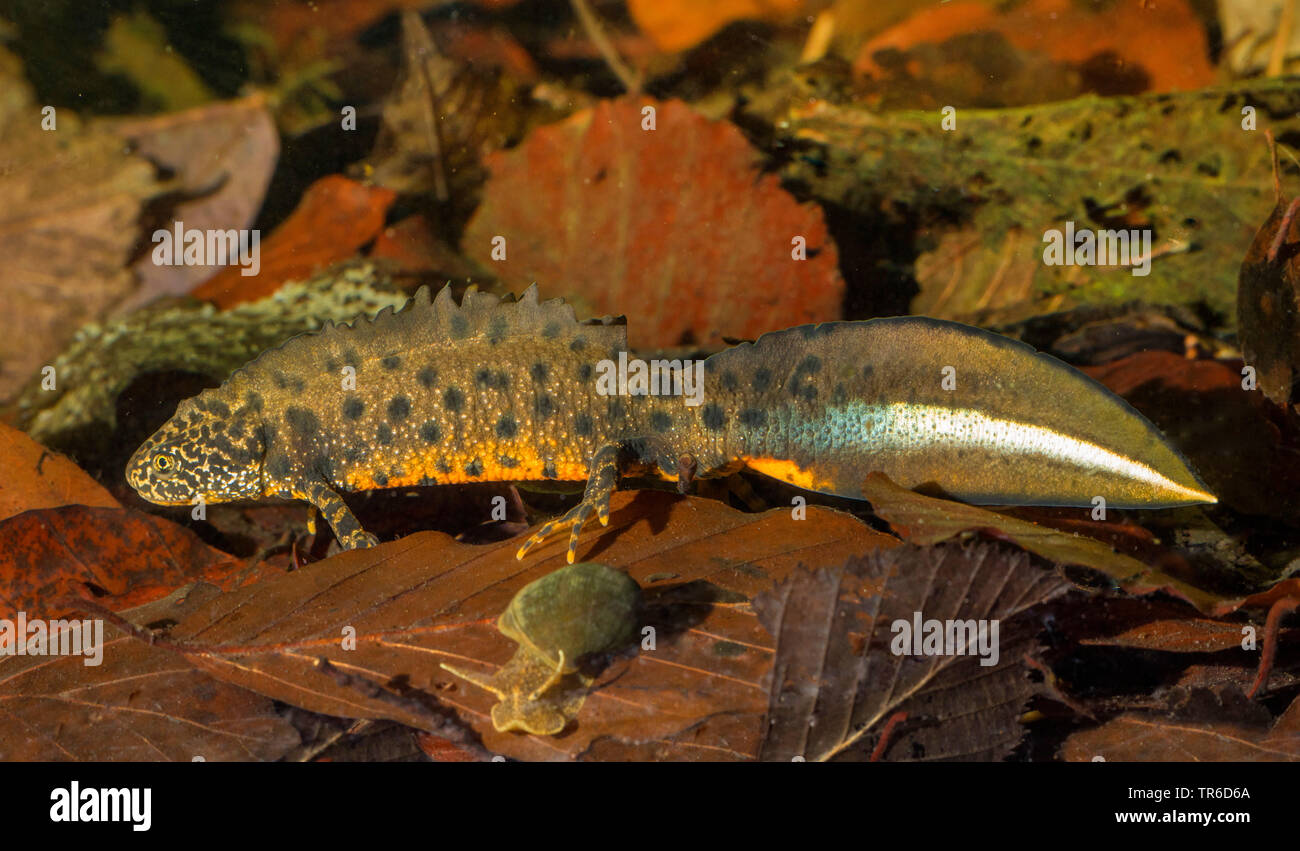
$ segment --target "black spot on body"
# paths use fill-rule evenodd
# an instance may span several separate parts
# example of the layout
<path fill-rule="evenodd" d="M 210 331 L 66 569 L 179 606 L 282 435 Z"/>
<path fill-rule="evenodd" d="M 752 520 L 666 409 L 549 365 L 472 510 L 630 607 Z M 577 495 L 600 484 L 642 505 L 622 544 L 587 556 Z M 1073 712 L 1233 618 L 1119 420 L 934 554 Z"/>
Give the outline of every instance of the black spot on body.
<path fill-rule="evenodd" d="M 544 462 L 542 474 L 544 478 L 550 479 L 554 479 L 558 477 L 557 469 L 553 460 L 548 460 Z"/>
<path fill-rule="evenodd" d="M 381 488 L 387 486 L 389 479 L 388 475 L 382 471 L 376 471 L 373 475 L 373 479 L 376 485 Z"/>
<path fill-rule="evenodd" d="M 441 441 L 441 429 L 438 423 L 434 421 L 427 421 L 421 425 L 419 433 L 422 440 L 429 443 L 437 443 Z"/>
<path fill-rule="evenodd" d="M 361 398 L 354 396 L 350 396 L 344 402 L 342 406 L 342 412 L 345 418 L 352 420 L 357 420 L 363 415 L 365 408 L 365 403 Z"/>
<path fill-rule="evenodd" d="M 400 367 L 401 363 L 401 357 L 394 355 L 382 357 L 381 364 L 384 369 L 392 371 Z"/>
<path fill-rule="evenodd" d="M 590 380 L 593 374 L 594 370 L 592 365 L 588 363 L 584 363 L 578 366 L 578 376 L 581 381 L 586 381 Z"/>
<path fill-rule="evenodd" d="M 734 372 L 727 370 L 722 374 L 721 383 L 723 389 L 729 392 L 733 392 L 737 390 L 738 386 L 737 378 Z"/>
<path fill-rule="evenodd" d="M 291 429 L 304 436 L 314 436 L 319 430 L 320 424 L 318 418 L 311 411 L 297 407 L 288 407 L 284 413 L 284 419 Z"/>
<path fill-rule="evenodd" d="M 751 428 L 761 428 L 766 424 L 768 415 L 765 410 L 757 408 L 747 408 L 739 411 L 738 418 L 742 425 Z"/>
<path fill-rule="evenodd" d="M 253 412 L 261 412 L 263 409 L 263 401 L 261 396 L 255 392 L 249 392 L 245 397 L 245 403 Z"/>
<path fill-rule="evenodd" d="M 417 379 L 424 388 L 428 389 L 432 389 L 435 385 L 437 381 L 437 370 L 431 366 L 424 366 L 417 374 Z"/>
<path fill-rule="evenodd" d="M 715 404 L 708 404 L 703 410 L 701 414 L 703 424 L 710 430 L 719 430 L 726 424 L 726 416 L 722 408 Z"/>
<path fill-rule="evenodd" d="M 443 399 L 444 406 L 450 411 L 457 413 L 461 411 L 464 405 L 465 398 L 463 393 L 455 387 L 451 387 L 444 392 Z"/>
<path fill-rule="evenodd" d="M 464 467 L 464 473 L 470 477 L 478 477 L 483 475 L 483 467 L 479 459 L 475 459 L 474 461 Z"/>
<path fill-rule="evenodd" d="M 756 370 L 753 377 L 752 386 L 756 392 L 765 392 L 770 388 L 772 381 L 772 372 L 768 369 L 764 367 Z"/>
<path fill-rule="evenodd" d="M 799 364 L 796 369 L 796 373 L 811 375 L 817 373 L 822 368 L 822 362 L 820 358 L 814 355 L 807 355 Z"/>
<path fill-rule="evenodd" d="M 490 345 L 497 345 L 506 335 L 508 326 L 505 315 L 497 315 L 492 318 L 489 325 L 488 337 Z"/>
<path fill-rule="evenodd" d="M 669 430 L 672 425 L 672 417 L 667 413 L 660 411 L 654 411 L 650 417 L 650 422 L 651 428 L 658 432 L 664 432 Z"/>
<path fill-rule="evenodd" d="M 439 460 L 436 465 L 436 468 L 440 473 L 447 474 L 451 472 L 452 468 L 450 464 L 444 460 Z"/>
<path fill-rule="evenodd" d="M 576 336 L 570 343 L 569 347 L 571 351 L 578 352 L 583 350 L 586 346 L 586 339 L 580 336 Z"/>
<path fill-rule="evenodd" d="M 513 457 L 505 455 L 500 455 L 497 459 L 498 464 L 502 467 L 507 468 L 514 468 L 518 466 L 518 460 Z"/>
<path fill-rule="evenodd" d="M 518 431 L 517 423 L 514 417 L 509 414 L 503 414 L 499 419 L 496 425 L 496 433 L 499 438 L 508 439 L 515 437 Z"/>
<path fill-rule="evenodd" d="M 536 400 L 534 407 L 536 415 L 541 419 L 546 419 L 553 415 L 556 409 L 555 403 L 550 395 L 543 395 Z"/>
<path fill-rule="evenodd" d="M 379 444 L 384 445 L 390 444 L 393 438 L 393 434 L 392 430 L 387 423 L 380 423 L 377 429 L 376 435 L 376 439 Z"/>
<path fill-rule="evenodd" d="M 389 420 L 395 423 L 403 421 L 410 415 L 411 405 L 409 398 L 403 395 L 392 397 L 387 407 L 387 412 Z"/>
<path fill-rule="evenodd" d="M 530 369 L 530 373 L 534 381 L 541 383 L 546 381 L 548 376 L 548 369 L 546 365 L 540 361 L 534 363 Z"/>
<path fill-rule="evenodd" d="M 550 339 L 558 336 L 561 329 L 559 322 L 551 321 L 544 326 L 541 333 L 542 337 Z"/>
<path fill-rule="evenodd" d="M 594 425 L 591 416 L 584 414 L 579 414 L 575 417 L 574 424 L 575 433 L 579 436 L 588 436 L 592 434 Z"/>

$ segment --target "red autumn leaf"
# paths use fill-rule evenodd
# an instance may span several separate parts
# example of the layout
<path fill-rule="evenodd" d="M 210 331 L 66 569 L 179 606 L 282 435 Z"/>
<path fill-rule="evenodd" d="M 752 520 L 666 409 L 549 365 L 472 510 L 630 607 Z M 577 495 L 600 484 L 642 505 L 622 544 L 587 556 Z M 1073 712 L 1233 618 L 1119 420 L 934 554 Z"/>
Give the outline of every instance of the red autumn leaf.
<path fill-rule="evenodd" d="M 367 186 L 339 175 L 331 175 L 319 179 L 308 188 L 295 211 L 260 245 L 260 267 L 256 275 L 244 276 L 240 266 L 230 266 L 196 288 L 192 294 L 198 298 L 211 301 L 223 309 L 271 295 L 286 281 L 304 279 L 319 269 L 350 257 L 379 233 L 388 209 L 397 194 L 385 188 Z"/>
<path fill-rule="evenodd" d="M 0 520 L 31 510 L 74 504 L 96 506 L 119 507 L 118 501 L 102 486 L 65 456 L 50 451 L 10 426 L 0 424 Z"/>
<path fill-rule="evenodd" d="M 486 159 L 491 174 L 480 206 L 461 240 L 464 252 L 493 270 L 509 288 L 519 290 L 537 281 L 544 293 L 569 295 L 580 315 L 627 314 L 632 346 L 657 347 L 721 341 L 722 337 L 751 338 L 768 330 L 840 318 L 844 288 L 837 266 L 837 254 L 819 207 L 799 203 L 779 186 L 778 177 L 758 172 L 758 154 L 731 123 L 708 120 L 680 102 L 625 97 L 581 111 L 562 122 L 537 129 L 516 149 L 494 153 Z M 799 238 L 805 242 L 807 260 L 793 259 Z M 643 129 L 646 110 L 653 110 L 654 129 Z M 499 259 L 502 237 L 506 259 Z"/>
<path fill-rule="evenodd" d="M 139 605 L 164 597 L 175 588 L 201 579 L 228 588 L 259 575 L 254 571 L 243 578 L 244 562 L 203 543 L 194 533 L 166 519 L 131 509 L 70 506 L 32 511 L 0 521 L 0 609 L 50 617 L 67 611 L 67 607 L 54 605 L 54 601 L 66 595 L 100 597 L 99 602 L 113 609 Z M 279 573 L 265 566 L 264 575 Z"/>

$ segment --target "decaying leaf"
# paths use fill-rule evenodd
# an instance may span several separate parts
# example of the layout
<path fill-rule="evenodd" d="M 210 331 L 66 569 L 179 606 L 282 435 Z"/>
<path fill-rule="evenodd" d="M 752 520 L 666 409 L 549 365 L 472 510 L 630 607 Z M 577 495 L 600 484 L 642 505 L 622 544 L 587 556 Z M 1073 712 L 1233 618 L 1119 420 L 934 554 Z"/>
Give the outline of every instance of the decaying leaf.
<path fill-rule="evenodd" d="M 87 321 L 101 315 L 131 291 L 135 281 L 127 267 L 138 238 L 138 221 L 143 205 L 165 189 L 148 160 L 131 152 L 126 139 L 103 124 L 84 125 L 69 109 L 48 107 L 44 113 L 37 109 L 22 77 L 0 71 L 0 87 L 7 91 L 0 101 L 0 253 L 4 266 L 0 287 L 5 309 L 0 315 L 0 398 L 7 398 Z"/>
<path fill-rule="evenodd" d="M 402 14 L 404 76 L 384 106 L 380 135 L 370 161 L 374 172 L 368 176 L 377 184 L 404 193 L 427 193 L 444 202 L 475 189 L 484 177 L 481 158 L 521 135 L 524 112 L 520 107 L 527 94 L 490 69 L 480 69 L 441 55 L 419 15 L 409 10 Z"/>
<path fill-rule="evenodd" d="M 721 341 L 723 337 L 747 339 L 776 328 L 840 318 L 844 285 L 820 208 L 799 203 L 756 167 L 758 156 L 734 125 L 707 120 L 681 102 L 627 98 L 602 102 L 559 123 L 537 129 L 517 149 L 491 154 L 483 202 L 465 232 L 461 248 L 517 291 L 535 282 L 564 289 L 582 315 L 623 314 L 637 318 L 628 329 L 632 346 L 650 347 Z"/>
<path fill-rule="evenodd" d="M 241 761 L 278 759 L 298 744 L 299 738 L 291 724 L 278 714 L 272 701 L 192 668 L 181 656 L 128 635 L 118 627 L 100 620 L 103 633 L 89 635 L 98 650 L 76 655 L 0 655 L 0 761 Z M 200 590 L 181 594 L 125 612 L 124 617 L 137 624 L 176 621 L 208 597 Z M 74 629 L 84 633 L 80 614 L 60 631 Z"/>
<path fill-rule="evenodd" d="M 119 608 L 143 604 L 166 596 L 174 588 L 200 579 L 227 587 L 238 586 L 245 566 L 241 561 L 203 543 L 194 533 L 166 519 L 132 509 L 70 505 L 62 507 L 34 510 L 0 521 L 0 603 L 6 612 L 24 611 L 30 616 L 61 616 L 67 612 L 66 605 L 56 602 L 71 594 L 103 599 L 104 604 Z M 254 569 L 241 578 L 249 581 L 259 577 Z M 266 567 L 263 576 L 278 572 Z M 114 535 L 104 535 L 104 529 L 113 529 Z"/>
<path fill-rule="evenodd" d="M 185 229 L 210 230 L 246 229 L 252 227 L 279 157 L 279 137 L 264 94 L 259 92 L 238 100 L 214 103 L 175 113 L 119 121 L 114 128 L 134 145 L 136 151 L 173 175 L 186 199 L 177 204 L 161 227 L 172 227 L 174 222 L 182 222 Z M 181 295 L 221 269 L 210 265 L 158 265 L 153 262 L 152 252 L 146 252 L 133 265 L 139 284 L 136 292 L 116 309 L 120 312 L 142 305 L 161 295 Z"/>
<path fill-rule="evenodd" d="M 1279 197 L 1273 209 L 1260 227 L 1246 252 L 1240 268 L 1237 305 L 1240 341 L 1245 361 L 1255 369 L 1258 388 L 1274 403 L 1286 406 L 1300 401 L 1294 388 L 1300 372 L 1300 252 L 1296 249 L 1300 236 L 1300 226 L 1293 203 Z"/>
<path fill-rule="evenodd" d="M 379 233 L 387 211 L 397 195 L 387 188 L 367 186 L 339 175 L 329 175 L 318 180 L 307 189 L 295 210 L 261 245 L 260 264 L 255 274 L 244 275 L 245 267 L 229 266 L 193 290 L 192 295 L 225 308 L 269 297 L 286 282 L 306 278 L 333 264 L 347 259 Z"/>
<path fill-rule="evenodd" d="M 1098 757 L 1111 761 L 1300 761 L 1300 699 L 1295 700 L 1275 721 L 1261 705 L 1251 703 L 1238 691 L 1214 691 L 1204 688 L 1176 689 L 1169 697 L 1169 709 L 1165 712 L 1127 713 L 1096 728 L 1074 733 L 1061 747 L 1061 756 L 1068 761 L 1091 761 Z"/>
<path fill-rule="evenodd" d="M 118 507 L 118 503 L 107 490 L 64 456 L 51 452 L 9 426 L 0 424 L 0 502 L 0 521 L 29 510 L 73 504 L 93 506 Z"/>
<path fill-rule="evenodd" d="M 910 244 L 892 246 L 897 262 L 915 263 L 918 294 L 910 303 L 912 313 L 991 324 L 1082 304 L 1117 304 L 1138 300 L 1161 305 L 1206 305 L 1232 325 L 1240 260 L 1274 200 L 1267 156 L 1256 134 L 1242 131 L 1243 107 L 1250 106 L 1280 136 L 1300 129 L 1300 91 L 1289 81 L 1250 80 L 1227 88 L 1135 97 L 1085 98 L 1016 110 L 957 109 L 955 130 L 946 131 L 935 111 L 876 113 L 857 105 L 808 100 L 806 93 L 792 86 L 788 100 L 774 91 L 754 94 L 750 113 L 767 121 L 782 141 L 803 151 L 782 170 L 785 178 L 808 187 L 812 195 L 886 227 L 901 210 L 909 219 Z M 1151 230 L 1150 274 L 1134 275 L 1131 266 L 1046 265 L 1044 234 L 1065 229 L 1067 222 L 1091 230 Z M 923 226 L 934 220 L 957 224 L 936 229 Z"/>
<path fill-rule="evenodd" d="M 442 662 L 490 677 L 516 649 L 493 625 L 519 589 L 564 564 L 564 547 L 546 547 L 522 563 L 515 558 L 516 540 L 478 547 L 455 543 L 441 533 L 423 532 L 371 549 L 348 551 L 304 569 L 227 594 L 178 624 L 168 638 L 183 645 L 191 662 L 222 679 L 313 711 L 357 718 L 385 717 L 422 728 L 423 718 L 345 687 L 316 670 L 316 659 L 324 657 L 340 670 L 455 710 L 492 751 L 525 759 L 581 758 L 599 742 L 603 753 L 660 741 L 690 759 L 746 759 L 756 755 L 766 701 L 762 679 L 770 667 L 772 645 L 747 606 L 751 597 L 787 576 L 799 562 L 832 563 L 897 543 L 846 514 L 809 507 L 806 520 L 795 520 L 787 510 L 746 515 L 709 500 L 645 491 L 615 493 L 609 527 L 585 531 L 579 551 L 627 574 L 643 588 L 646 616 L 638 634 L 641 644 L 615 657 L 599 676 L 576 719 L 560 737 L 496 732 L 489 717 L 497 697 L 446 672 Z"/>
<path fill-rule="evenodd" d="M 1024 671 L 1022 657 L 1031 650 L 1038 626 L 1014 623 L 1016 616 L 1069 590 L 1069 582 L 1053 572 L 1033 565 L 1025 553 L 989 545 L 968 547 L 952 544 L 926 548 L 910 546 L 877 552 L 833 568 L 798 572 L 754 601 L 760 620 L 777 641 L 765 737 L 760 756 L 768 760 L 862 758 L 867 737 L 894 713 L 906 713 L 914 727 L 884 743 L 878 753 L 906 760 L 996 759 L 1006 755 L 1024 735 L 1018 720 L 1025 702 L 1037 690 Z"/>

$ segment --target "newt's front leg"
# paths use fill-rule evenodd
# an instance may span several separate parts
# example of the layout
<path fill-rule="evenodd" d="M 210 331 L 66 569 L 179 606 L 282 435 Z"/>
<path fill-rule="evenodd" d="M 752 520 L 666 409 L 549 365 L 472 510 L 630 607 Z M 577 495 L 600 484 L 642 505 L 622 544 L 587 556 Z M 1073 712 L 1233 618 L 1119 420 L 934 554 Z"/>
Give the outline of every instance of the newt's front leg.
<path fill-rule="evenodd" d="M 379 544 L 376 536 L 365 531 L 358 520 L 348 507 L 341 496 L 323 481 L 318 480 L 309 484 L 304 492 L 298 495 L 316 508 L 329 524 L 342 548 L 346 550 L 371 547 Z M 311 526 L 314 526 L 314 515 L 311 519 Z"/>
<path fill-rule="evenodd" d="M 574 563 L 579 534 L 587 519 L 594 512 L 602 525 L 608 525 L 610 499 L 615 488 L 620 470 L 620 459 L 623 449 L 621 444 L 608 444 L 597 451 L 591 461 L 589 477 L 582 501 L 562 517 L 545 524 L 524 543 L 517 552 L 517 559 L 523 559 L 527 552 L 557 531 L 567 528 L 571 529 L 567 557 L 568 563 Z"/>

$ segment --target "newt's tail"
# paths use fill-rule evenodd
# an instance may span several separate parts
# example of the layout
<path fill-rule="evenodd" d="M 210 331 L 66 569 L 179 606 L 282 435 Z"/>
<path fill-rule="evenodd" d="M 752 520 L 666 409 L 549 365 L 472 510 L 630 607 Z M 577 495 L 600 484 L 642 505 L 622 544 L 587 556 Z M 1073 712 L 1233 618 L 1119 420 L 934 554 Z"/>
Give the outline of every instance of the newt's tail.
<path fill-rule="evenodd" d="M 906 487 L 930 485 L 957 499 L 979 504 L 1092 505 L 1099 495 L 1112 507 L 1158 508 L 1218 501 L 1154 425 L 1123 400 L 1077 370 L 1022 343 L 966 325 L 916 316 L 794 327 L 721 352 L 705 362 L 706 398 L 731 413 L 726 426 L 727 450 L 757 470 L 808 489 L 857 498 L 866 474 L 879 470 Z"/>

